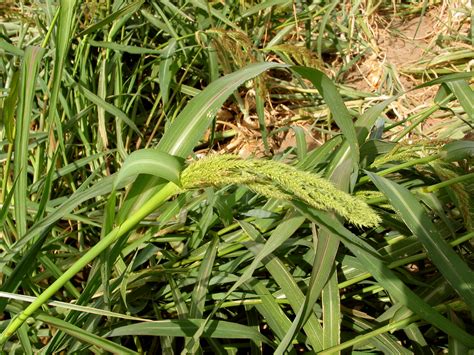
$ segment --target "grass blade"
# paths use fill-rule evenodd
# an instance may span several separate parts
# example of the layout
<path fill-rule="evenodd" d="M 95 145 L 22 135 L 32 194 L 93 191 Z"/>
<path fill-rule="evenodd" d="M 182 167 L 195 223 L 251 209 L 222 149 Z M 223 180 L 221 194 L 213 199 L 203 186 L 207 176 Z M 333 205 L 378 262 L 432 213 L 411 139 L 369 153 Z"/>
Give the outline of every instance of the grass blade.
<path fill-rule="evenodd" d="M 296 213 L 290 213 L 285 219 L 285 221 L 278 226 L 272 233 L 270 237 L 265 243 L 261 250 L 257 253 L 252 263 L 244 272 L 239 279 L 228 292 L 228 295 L 245 282 L 249 280 L 259 264 L 261 263 L 263 259 L 270 255 L 274 251 L 299 228 L 305 219 L 294 214 Z M 243 229 L 250 235 L 256 235 L 255 228 L 247 222 L 241 221 L 240 223 Z"/>
<path fill-rule="evenodd" d="M 452 286 L 468 305 L 474 311 L 474 274 L 467 264 L 457 255 L 449 245 L 441 236 L 424 209 L 409 190 L 387 179 L 368 172 L 368 175 L 377 187 L 388 199 L 399 215 L 410 229 L 414 235 L 418 237 L 426 249 L 431 259 Z"/>
<path fill-rule="evenodd" d="M 339 344 L 340 340 L 340 323 L 341 319 L 340 302 L 340 298 L 336 270 L 334 265 L 331 275 L 322 291 L 322 306 L 323 312 L 322 316 L 323 326 L 323 346 L 325 349 Z"/>
<path fill-rule="evenodd" d="M 19 71 L 15 71 L 15 72 L 12 76 L 12 80 L 10 85 L 9 92 L 8 96 L 4 99 L 2 115 L 6 138 L 11 142 L 15 141 L 14 140 L 15 124 L 15 112 L 17 108 L 18 96 Z"/>
<path fill-rule="evenodd" d="M 295 227 L 295 223 L 301 225 L 305 219 L 297 216 L 293 211 L 289 216 L 285 228 L 282 228 L 282 223 L 272 232 L 272 236 L 263 246 L 256 247 L 252 252 L 258 257 L 266 256 L 262 261 L 287 298 L 295 313 L 299 314 L 300 318 L 304 309 L 303 305 L 306 299 L 294 279 L 281 260 L 269 253 L 275 250 L 280 237 L 279 229 L 284 232 L 283 236 L 289 237 L 295 232 L 290 230 Z M 303 328 L 314 351 L 322 350 L 322 329 L 315 314 L 310 312 L 308 320 L 304 323 Z M 286 333 L 278 348 L 287 349 L 290 343 L 288 339 L 292 339 L 296 333 L 296 328 L 299 323 L 298 315 L 288 331 L 292 334 Z M 248 224 L 240 222 L 243 228 L 254 241 L 259 241 L 261 238 L 255 229 L 249 228 Z M 247 269 L 242 276 L 248 273 Z M 270 239 L 273 239 L 271 244 Z"/>
<path fill-rule="evenodd" d="M 121 52 L 138 55 L 142 54 L 143 55 L 151 54 L 160 55 L 164 55 L 163 50 L 144 47 L 133 46 L 129 45 L 125 45 L 114 42 L 96 41 L 88 38 L 87 43 L 94 47 L 109 49 L 114 51 Z"/>
<path fill-rule="evenodd" d="M 31 247 L 27 251 L 22 257 L 20 261 L 16 264 L 15 268 L 12 273 L 3 283 L 1 287 L 1 292 L 16 292 L 21 283 L 24 279 L 30 275 L 30 270 L 35 266 L 30 260 L 35 260 L 46 238 L 50 231 L 50 229 L 46 229 L 42 234 Z M 8 301 L 6 298 L 0 298 L 0 312 L 3 312 Z"/>
<path fill-rule="evenodd" d="M 191 100 L 172 123 L 163 136 L 158 145 L 158 149 L 177 156 L 186 157 L 197 144 L 217 112 L 225 101 L 240 85 L 267 70 L 275 68 L 284 68 L 288 66 L 274 63 L 259 63 L 252 64 L 238 71 L 220 78 L 212 83 L 198 95 Z"/>
<path fill-rule="evenodd" d="M 41 313 L 36 317 L 40 320 L 43 321 L 76 338 L 87 344 L 93 345 L 100 349 L 110 352 L 114 354 L 137 354 L 136 352 L 129 349 L 114 342 L 97 335 L 93 334 L 78 327 L 68 322 L 62 320 L 51 316 Z"/>
<path fill-rule="evenodd" d="M 471 121 L 474 121 L 474 93 L 468 83 L 464 80 L 460 80 L 456 81 L 447 82 L 446 84 L 454 94 L 458 98 L 459 102 L 464 109 Z"/>
<path fill-rule="evenodd" d="M 201 327 L 202 323 L 206 322 L 203 333 L 203 337 L 208 338 L 248 339 L 256 341 L 261 341 L 271 346 L 270 340 L 251 327 L 226 321 L 211 320 L 207 321 L 203 319 L 187 319 L 185 320 L 166 320 L 129 325 L 117 328 L 111 331 L 104 336 L 111 337 L 130 335 L 167 336 L 182 337 L 191 336 Z"/>
<path fill-rule="evenodd" d="M 127 157 L 114 182 L 114 186 L 116 187 L 120 185 L 131 177 L 135 177 L 140 174 L 147 174 L 156 176 L 179 185 L 179 178 L 183 165 L 183 160 L 163 152 L 152 149 L 143 149 L 134 152 Z"/>
<path fill-rule="evenodd" d="M 15 186 L 14 195 L 16 223 L 18 238 L 22 238 L 27 233 L 27 185 L 28 150 L 29 132 L 32 114 L 34 96 L 35 96 L 37 78 L 40 65 L 45 50 L 39 47 L 28 47 L 25 51 L 25 55 L 22 62 L 19 87 L 19 98 L 16 123 L 15 140 L 14 176 L 17 181 Z"/>
<path fill-rule="evenodd" d="M 348 143 L 349 143 L 352 160 L 355 168 L 358 166 L 359 158 L 359 150 L 357 138 L 352 118 L 334 84 L 323 72 L 312 68 L 296 66 L 291 69 L 296 72 L 306 79 L 310 80 L 315 87 L 316 87 L 331 111 L 333 118 L 341 130 Z"/>
<path fill-rule="evenodd" d="M 77 37 L 82 37 L 94 32 L 111 23 L 115 20 L 125 15 L 138 11 L 143 4 L 144 4 L 145 0 L 139 0 L 125 6 L 119 10 L 109 15 L 102 20 L 90 26 L 86 29 L 78 34 Z"/>
<path fill-rule="evenodd" d="M 298 126 L 291 126 L 291 129 L 294 131 L 296 139 L 296 151 L 299 163 L 302 164 L 305 159 L 307 155 L 307 145 L 305 135 L 305 131 L 302 127 Z"/>
<path fill-rule="evenodd" d="M 141 132 L 133 121 L 122 111 L 116 107 L 112 104 L 107 102 L 103 99 L 96 95 L 92 92 L 81 85 L 78 85 L 79 90 L 85 97 L 96 105 L 100 108 L 114 116 L 119 118 L 136 132 L 139 137 L 143 136 Z"/>
<path fill-rule="evenodd" d="M 74 19 L 77 0 L 60 0 L 59 19 L 57 30 L 57 34 L 55 46 L 55 57 L 52 81 L 52 86 L 49 107 L 48 117 L 47 119 L 49 128 L 52 129 L 53 125 L 57 129 L 58 139 L 61 146 L 64 147 L 63 140 L 62 128 L 57 115 L 57 103 L 59 95 L 59 90 L 62 83 L 64 66 L 67 58 L 67 52 L 70 45 L 73 31 L 75 24 Z M 48 153 L 52 156 L 53 150 L 52 152 L 53 145 L 50 145 L 50 150 Z"/>
<path fill-rule="evenodd" d="M 219 240 L 216 235 L 211 242 L 207 250 L 204 258 L 204 262 L 201 264 L 198 275 L 197 282 L 192 295 L 190 309 L 189 314 L 191 318 L 201 318 L 203 315 L 206 295 L 209 281 L 216 256 Z"/>
<path fill-rule="evenodd" d="M 277 302 L 275 298 L 265 286 L 262 282 L 255 278 L 247 282 L 249 289 L 256 293 L 261 299 L 262 303 L 255 306 L 260 314 L 262 315 L 269 326 L 276 334 L 280 340 L 284 338 L 291 326 L 291 322 L 283 311 L 279 304 Z"/>
<path fill-rule="evenodd" d="M 31 228 L 25 236 L 14 245 L 12 249 L 16 251 L 22 248 L 39 234 L 43 229 L 48 227 L 56 222 L 82 203 L 93 198 L 110 193 L 113 190 L 114 182 L 116 175 L 104 178 L 91 187 L 89 187 L 88 181 L 83 184 L 85 186 L 84 191 L 78 189 L 78 191 L 70 196 L 70 198 L 58 207 L 46 217 L 42 219 Z"/>
<path fill-rule="evenodd" d="M 204 257 L 204 260 L 199 269 L 196 285 L 195 285 L 191 299 L 191 303 L 189 313 L 189 318 L 202 318 L 203 316 L 206 298 L 206 294 L 210 293 L 208 289 L 209 285 L 209 281 L 216 257 L 219 241 L 219 237 L 215 235 L 208 248 Z M 199 338 L 201 334 L 201 329 L 198 329 L 193 337 L 187 338 L 185 349 L 191 353 L 195 353 L 198 349 L 199 343 Z"/>
<path fill-rule="evenodd" d="M 171 67 L 175 59 L 173 58 L 176 48 L 176 40 L 172 39 L 169 43 L 167 47 L 163 50 L 162 59 L 159 65 L 159 74 L 158 78 L 160 86 L 160 90 L 162 97 L 163 105 L 167 105 L 169 98 L 170 84 L 172 77 L 173 72 Z"/>

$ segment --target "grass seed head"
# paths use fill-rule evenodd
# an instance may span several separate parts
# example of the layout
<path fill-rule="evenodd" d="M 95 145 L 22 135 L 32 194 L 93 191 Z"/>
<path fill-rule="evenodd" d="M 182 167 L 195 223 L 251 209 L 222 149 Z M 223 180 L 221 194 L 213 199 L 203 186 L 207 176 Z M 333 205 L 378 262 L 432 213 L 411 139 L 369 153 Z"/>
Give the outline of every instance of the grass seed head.
<path fill-rule="evenodd" d="M 298 199 L 317 209 L 336 212 L 355 225 L 369 227 L 378 225 L 380 218 L 365 202 L 338 189 L 330 182 L 312 173 L 301 171 L 291 166 L 279 162 L 253 159 L 244 160 L 235 155 L 213 155 L 192 163 L 184 170 L 181 176 L 182 186 L 186 189 L 191 189 L 209 186 L 217 187 L 232 184 L 244 185 L 256 192 L 270 198 L 276 198 L 290 201 L 294 199 Z"/>

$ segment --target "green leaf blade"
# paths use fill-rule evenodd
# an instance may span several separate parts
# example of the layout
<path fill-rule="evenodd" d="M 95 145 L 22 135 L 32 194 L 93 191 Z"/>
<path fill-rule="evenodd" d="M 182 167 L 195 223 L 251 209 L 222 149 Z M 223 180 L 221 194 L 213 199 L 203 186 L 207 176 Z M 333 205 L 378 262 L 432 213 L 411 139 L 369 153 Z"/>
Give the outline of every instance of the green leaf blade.
<path fill-rule="evenodd" d="M 183 164 L 183 160 L 163 152 L 153 149 L 142 149 L 134 152 L 127 157 L 114 182 L 114 186 L 117 187 L 131 177 L 135 177 L 141 174 L 146 174 L 156 176 L 179 185 L 179 177 Z"/>
<path fill-rule="evenodd" d="M 220 78 L 212 83 L 203 91 L 191 100 L 172 123 L 161 139 L 158 145 L 158 149 L 173 155 L 185 157 L 192 151 L 202 137 L 205 131 L 214 117 L 216 113 L 226 100 L 237 88 L 248 80 L 270 69 L 288 67 L 285 65 L 267 62 L 252 64 L 238 71 Z"/>
<path fill-rule="evenodd" d="M 27 230 L 27 185 L 28 149 L 28 145 L 30 134 L 29 130 L 32 117 L 33 104 L 36 88 L 36 83 L 40 65 L 45 49 L 38 47 L 28 47 L 25 51 L 25 55 L 23 59 L 20 76 L 18 105 L 14 147 L 15 147 L 14 168 L 14 174 L 17 181 L 14 192 L 15 210 L 16 222 L 18 237 L 20 238 L 26 234 Z"/>
<path fill-rule="evenodd" d="M 204 327 L 203 336 L 209 338 L 250 339 L 256 341 L 261 341 L 267 344 L 272 344 L 268 339 L 253 328 L 243 325 L 226 321 L 211 320 L 207 321 L 203 319 L 188 319 L 184 320 L 166 320 L 129 325 L 117 328 L 111 331 L 104 336 L 109 337 L 137 335 L 158 336 L 164 336 L 187 337 L 191 336 L 198 330 L 202 323 L 207 323 Z"/>
<path fill-rule="evenodd" d="M 472 310 L 474 310 L 474 275 L 472 271 L 453 250 L 449 245 L 442 237 L 436 227 L 431 221 L 424 209 L 409 190 L 387 179 L 369 172 L 367 173 L 379 190 L 383 192 L 397 212 L 415 236 L 417 236 L 423 244 L 433 262 L 439 270 Z"/>
<path fill-rule="evenodd" d="M 352 151 L 350 151 L 354 167 L 358 167 L 359 157 L 359 146 L 355 129 L 351 116 L 335 86 L 329 77 L 319 70 L 307 67 L 295 66 L 291 68 L 291 69 L 302 76 L 306 79 L 310 80 L 312 84 L 316 87 L 326 103 L 329 107 L 335 121 L 341 130 L 344 136 L 347 140 Z"/>

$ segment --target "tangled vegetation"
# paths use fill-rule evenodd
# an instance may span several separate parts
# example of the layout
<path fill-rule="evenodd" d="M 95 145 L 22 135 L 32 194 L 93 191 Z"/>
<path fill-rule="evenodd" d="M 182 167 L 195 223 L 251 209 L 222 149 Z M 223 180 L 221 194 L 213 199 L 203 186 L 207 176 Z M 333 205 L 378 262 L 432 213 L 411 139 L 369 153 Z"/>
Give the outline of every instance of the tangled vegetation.
<path fill-rule="evenodd" d="M 104 1 L 50 0 L 0 3 L 0 343 L 5 353 L 115 353 L 119 354 L 230 353 L 443 353 L 466 354 L 474 348 L 473 201 L 474 181 L 473 32 L 471 4 L 464 1 L 193 1 Z"/>

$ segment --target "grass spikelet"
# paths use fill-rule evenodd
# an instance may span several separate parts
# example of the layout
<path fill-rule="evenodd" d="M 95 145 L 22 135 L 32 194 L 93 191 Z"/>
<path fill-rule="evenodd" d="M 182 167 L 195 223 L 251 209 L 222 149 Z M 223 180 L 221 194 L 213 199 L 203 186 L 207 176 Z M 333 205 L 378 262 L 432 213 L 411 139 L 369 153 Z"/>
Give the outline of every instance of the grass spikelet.
<path fill-rule="evenodd" d="M 300 45 L 288 44 L 279 44 L 281 45 L 276 45 L 264 50 L 270 51 L 269 50 L 288 56 L 292 60 L 298 65 L 307 66 L 318 69 L 323 70 L 324 68 L 324 62 L 317 57 L 314 52 L 305 47 Z"/>
<path fill-rule="evenodd" d="M 205 32 L 214 37 L 212 43 L 218 55 L 221 65 L 229 71 L 234 70 L 230 67 L 235 64 L 237 68 L 241 68 L 250 63 L 256 62 L 256 58 L 254 54 L 254 48 L 252 43 L 248 36 L 244 33 L 239 31 L 232 31 L 213 28 Z"/>
<path fill-rule="evenodd" d="M 244 160 L 232 155 L 217 155 L 204 158 L 193 163 L 182 172 L 181 179 L 182 186 L 186 189 L 190 189 L 208 186 L 222 186 L 230 184 L 244 184 L 254 191 L 270 198 L 276 198 L 290 201 L 294 199 L 299 199 L 311 206 L 318 209 L 336 212 L 353 224 L 359 226 L 376 226 L 380 221 L 379 216 L 363 201 L 335 188 L 331 182 L 308 172 L 301 171 L 291 166 L 279 162 L 253 159 Z"/>
<path fill-rule="evenodd" d="M 431 141 L 421 140 L 413 144 L 407 144 L 401 143 L 396 145 L 389 153 L 382 155 L 378 156 L 375 160 L 371 165 L 371 168 L 378 168 L 387 163 L 392 162 L 406 162 L 424 157 L 429 155 L 433 155 L 438 153 L 443 146 L 443 142 L 437 141 Z"/>
<path fill-rule="evenodd" d="M 378 156 L 375 160 L 371 165 L 372 168 L 377 168 L 389 162 L 399 161 L 400 162 L 404 162 L 419 158 L 419 147 L 415 145 L 410 146 L 402 145 L 396 145 L 390 152 L 384 155 Z"/>

